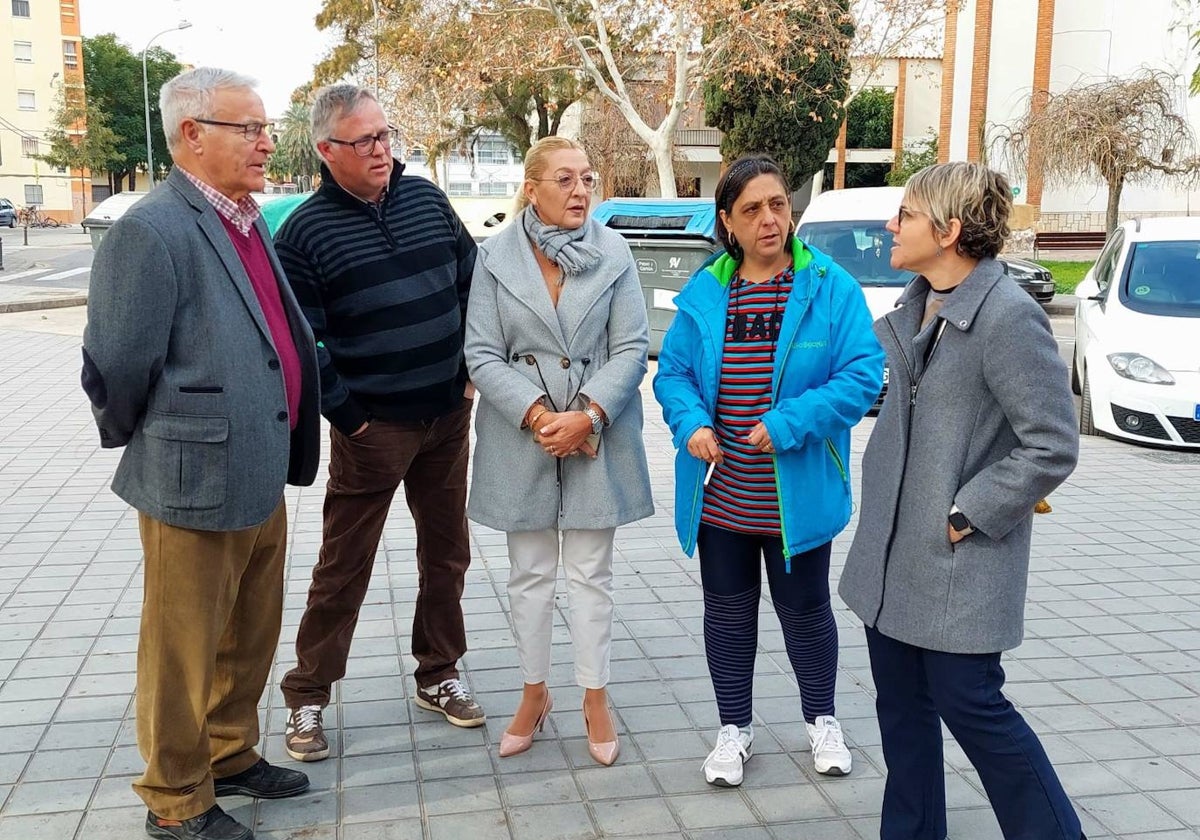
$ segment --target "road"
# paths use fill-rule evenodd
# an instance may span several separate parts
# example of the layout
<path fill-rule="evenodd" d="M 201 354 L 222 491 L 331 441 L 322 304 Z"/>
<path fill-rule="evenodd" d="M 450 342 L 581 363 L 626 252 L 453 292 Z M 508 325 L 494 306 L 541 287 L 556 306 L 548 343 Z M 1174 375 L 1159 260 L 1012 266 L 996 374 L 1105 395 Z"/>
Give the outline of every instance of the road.
<path fill-rule="evenodd" d="M 45 288 L 84 289 L 88 287 L 90 269 L 93 253 L 89 237 L 78 224 L 66 228 L 52 229 L 29 229 L 28 234 L 28 245 L 24 244 L 24 228 L 0 229 L 0 242 L 2 242 L 4 270 L 0 272 L 0 283 Z"/>

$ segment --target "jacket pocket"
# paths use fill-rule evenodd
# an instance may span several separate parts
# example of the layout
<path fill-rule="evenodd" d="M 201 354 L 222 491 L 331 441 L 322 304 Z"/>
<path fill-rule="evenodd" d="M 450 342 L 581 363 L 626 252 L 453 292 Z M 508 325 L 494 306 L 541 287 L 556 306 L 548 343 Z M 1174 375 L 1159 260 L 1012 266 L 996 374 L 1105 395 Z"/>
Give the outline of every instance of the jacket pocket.
<path fill-rule="evenodd" d="M 850 482 L 848 472 L 839 453 L 838 452 L 835 445 L 831 439 L 826 438 L 825 443 L 827 451 L 832 459 L 840 477 L 844 485 L 849 489 Z"/>
<path fill-rule="evenodd" d="M 217 508 L 225 503 L 228 481 L 228 444 L 229 422 L 227 417 L 188 415 L 149 411 L 143 428 L 146 444 L 148 481 L 167 507 L 194 510 Z"/>

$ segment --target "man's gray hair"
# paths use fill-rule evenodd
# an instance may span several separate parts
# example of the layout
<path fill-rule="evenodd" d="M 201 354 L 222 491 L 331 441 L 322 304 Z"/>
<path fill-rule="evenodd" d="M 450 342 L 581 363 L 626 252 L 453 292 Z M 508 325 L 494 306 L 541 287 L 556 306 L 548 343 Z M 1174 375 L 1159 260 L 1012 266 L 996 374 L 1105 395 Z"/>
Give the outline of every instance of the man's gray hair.
<path fill-rule="evenodd" d="M 217 91 L 224 89 L 255 89 L 257 81 L 242 74 L 220 68 L 202 67 L 181 73 L 170 80 L 161 88 L 159 100 L 164 132 L 166 136 L 168 147 L 173 153 L 181 141 L 181 122 L 189 118 L 212 118 L 212 102 Z"/>
<path fill-rule="evenodd" d="M 334 125 L 341 119 L 352 113 L 365 101 L 377 102 L 376 97 L 371 91 L 353 84 L 343 83 L 322 87 L 315 93 L 312 103 L 310 116 L 312 141 L 314 145 L 329 139 L 332 135 Z"/>

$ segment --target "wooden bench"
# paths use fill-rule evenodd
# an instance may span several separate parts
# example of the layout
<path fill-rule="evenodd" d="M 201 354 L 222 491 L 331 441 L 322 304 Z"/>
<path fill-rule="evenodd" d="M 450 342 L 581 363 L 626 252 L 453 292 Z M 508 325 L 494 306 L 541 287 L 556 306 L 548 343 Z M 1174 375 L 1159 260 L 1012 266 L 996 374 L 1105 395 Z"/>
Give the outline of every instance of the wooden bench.
<path fill-rule="evenodd" d="M 1101 231 L 1088 231 L 1082 232 L 1064 231 L 1062 232 L 1036 232 L 1034 240 L 1034 258 L 1037 259 L 1040 250 L 1097 250 L 1103 246 L 1108 236 L 1107 232 Z"/>

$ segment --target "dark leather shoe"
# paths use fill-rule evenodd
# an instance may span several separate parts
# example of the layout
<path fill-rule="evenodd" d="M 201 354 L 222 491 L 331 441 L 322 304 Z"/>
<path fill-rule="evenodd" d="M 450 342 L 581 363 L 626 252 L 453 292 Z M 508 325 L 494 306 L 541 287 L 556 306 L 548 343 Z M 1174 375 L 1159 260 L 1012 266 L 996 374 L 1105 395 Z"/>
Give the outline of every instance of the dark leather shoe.
<path fill-rule="evenodd" d="M 246 770 L 234 775 L 214 780 L 215 795 L 219 797 L 239 794 L 264 799 L 277 799 L 295 796 L 308 790 L 310 783 L 307 775 L 299 771 L 273 766 L 261 757 L 258 762 Z"/>
<path fill-rule="evenodd" d="M 211 809 L 196 817 L 182 821 L 162 818 L 148 811 L 146 825 L 146 831 L 149 836 L 158 840 L 255 840 L 252 831 L 239 823 L 227 814 L 218 806 L 214 805 Z"/>

